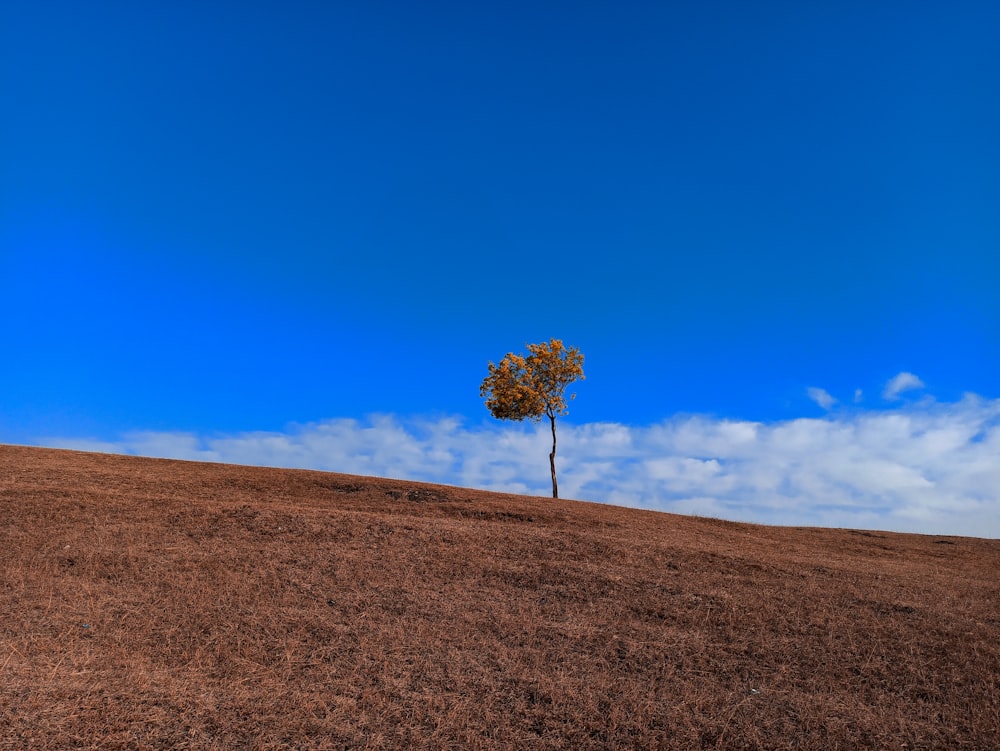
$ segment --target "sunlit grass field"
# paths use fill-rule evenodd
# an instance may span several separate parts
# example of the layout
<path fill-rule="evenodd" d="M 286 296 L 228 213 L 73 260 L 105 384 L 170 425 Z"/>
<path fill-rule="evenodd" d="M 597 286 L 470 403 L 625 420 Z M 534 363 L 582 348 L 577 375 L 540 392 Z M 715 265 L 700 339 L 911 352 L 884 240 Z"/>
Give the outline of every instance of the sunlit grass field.
<path fill-rule="evenodd" d="M 997 749 L 1000 742 L 1000 541 L 865 531 L 764 527 L 561 500 L 515 496 L 385 479 L 0 446 L 0 749 L 682 749 Z"/>

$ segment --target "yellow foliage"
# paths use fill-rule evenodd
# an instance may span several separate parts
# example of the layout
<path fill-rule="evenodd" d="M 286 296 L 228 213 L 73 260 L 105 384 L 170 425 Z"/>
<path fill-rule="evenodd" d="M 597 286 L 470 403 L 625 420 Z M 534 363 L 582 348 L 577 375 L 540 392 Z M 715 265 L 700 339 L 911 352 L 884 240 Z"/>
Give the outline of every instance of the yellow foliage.
<path fill-rule="evenodd" d="M 489 374 L 481 384 L 480 393 L 486 400 L 486 405 L 495 418 L 519 421 L 526 419 L 537 421 L 547 415 L 552 421 L 557 416 L 569 413 L 564 391 L 571 382 L 585 379 L 583 368 L 583 356 L 576 347 L 566 347 L 560 339 L 552 339 L 547 342 L 527 345 L 528 355 L 509 353 L 497 364 L 488 363 Z"/>

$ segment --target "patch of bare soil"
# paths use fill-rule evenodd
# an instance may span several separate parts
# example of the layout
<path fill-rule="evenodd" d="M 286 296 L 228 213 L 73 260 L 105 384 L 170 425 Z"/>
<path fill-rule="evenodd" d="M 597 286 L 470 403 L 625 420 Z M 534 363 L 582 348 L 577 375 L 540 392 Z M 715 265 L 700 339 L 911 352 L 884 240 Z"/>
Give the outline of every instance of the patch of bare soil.
<path fill-rule="evenodd" d="M 1000 724 L 1000 541 L 858 531 L 763 527 L 604 506 L 347 475 L 192 463 L 0 446 L 0 749 L 738 749 L 997 749 Z"/>

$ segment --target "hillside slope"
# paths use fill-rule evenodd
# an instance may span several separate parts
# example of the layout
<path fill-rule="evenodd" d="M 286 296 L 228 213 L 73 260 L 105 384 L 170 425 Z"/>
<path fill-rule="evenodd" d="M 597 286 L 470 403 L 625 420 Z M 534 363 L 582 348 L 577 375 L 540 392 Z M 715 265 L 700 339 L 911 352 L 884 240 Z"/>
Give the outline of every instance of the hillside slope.
<path fill-rule="evenodd" d="M 996 749 L 1000 725 L 1000 541 L 837 530 L 762 527 L 604 506 L 338 474 L 193 463 L 0 446 L 0 749 L 530 748 L 535 749 Z"/>

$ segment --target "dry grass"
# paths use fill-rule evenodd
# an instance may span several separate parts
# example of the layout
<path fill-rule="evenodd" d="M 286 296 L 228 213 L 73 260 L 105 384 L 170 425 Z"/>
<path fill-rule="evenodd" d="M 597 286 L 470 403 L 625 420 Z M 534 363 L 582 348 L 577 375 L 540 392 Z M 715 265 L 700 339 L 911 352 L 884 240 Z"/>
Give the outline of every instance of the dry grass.
<path fill-rule="evenodd" d="M 1000 541 L 834 530 L 770 528 L 569 502 L 344 475 L 153 460 L 0 446 L 0 749 L 654 749 L 997 749 L 1000 721 Z"/>

